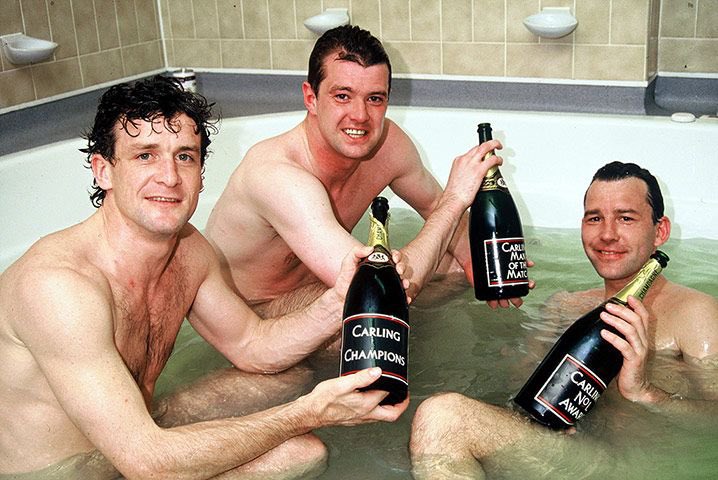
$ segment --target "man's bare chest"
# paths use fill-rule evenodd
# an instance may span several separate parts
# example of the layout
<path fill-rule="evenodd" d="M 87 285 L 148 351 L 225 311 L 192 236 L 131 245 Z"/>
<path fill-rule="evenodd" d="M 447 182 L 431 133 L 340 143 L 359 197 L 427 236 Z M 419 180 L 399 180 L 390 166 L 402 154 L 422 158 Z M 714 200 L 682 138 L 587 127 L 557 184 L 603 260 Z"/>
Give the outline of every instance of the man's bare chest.
<path fill-rule="evenodd" d="M 186 281 L 172 275 L 171 279 L 163 280 L 152 291 L 142 290 L 124 291 L 115 306 L 115 343 L 119 352 L 133 377 L 145 394 L 151 395 L 156 381 L 168 360 L 181 325 L 191 305 L 192 299 Z"/>
<path fill-rule="evenodd" d="M 359 174 L 355 175 L 345 184 L 338 188 L 328 190 L 329 195 L 335 217 L 345 230 L 351 232 L 356 225 L 366 212 L 370 205 L 372 200 L 382 192 L 387 187 L 387 180 L 382 180 L 378 174 L 371 178 L 372 172 L 359 172 Z"/>

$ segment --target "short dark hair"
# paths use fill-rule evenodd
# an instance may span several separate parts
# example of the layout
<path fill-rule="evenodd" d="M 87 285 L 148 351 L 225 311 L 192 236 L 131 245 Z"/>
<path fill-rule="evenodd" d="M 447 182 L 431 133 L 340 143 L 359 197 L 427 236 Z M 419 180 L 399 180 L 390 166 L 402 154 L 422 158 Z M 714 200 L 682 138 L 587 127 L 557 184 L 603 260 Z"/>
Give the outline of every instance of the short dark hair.
<path fill-rule="evenodd" d="M 213 119 L 211 110 L 214 104 L 209 104 L 203 96 L 184 90 L 180 82 L 173 78 L 158 75 L 133 83 L 124 83 L 113 86 L 102 95 L 97 110 L 93 127 L 83 134 L 88 146 L 79 150 L 87 155 L 87 163 L 90 167 L 92 154 L 100 154 L 113 165 L 115 160 L 115 125 L 119 121 L 122 129 L 129 134 L 128 123 L 134 125 L 137 120 L 151 122 L 160 117 L 164 119 L 165 128 L 171 132 L 175 131 L 171 120 L 178 115 L 184 113 L 194 121 L 201 138 L 200 164 L 203 170 L 205 161 L 211 141 L 209 136 L 217 132 L 216 123 L 218 119 Z M 98 186 L 94 178 L 90 196 L 91 203 L 98 208 L 102 205 L 107 192 Z"/>
<path fill-rule="evenodd" d="M 391 89 L 391 76 L 392 70 L 390 61 L 381 42 L 368 31 L 357 26 L 345 25 L 328 30 L 317 40 L 309 57 L 308 72 L 307 80 L 316 96 L 319 92 L 319 87 L 325 76 L 325 72 L 323 67 L 324 61 L 329 55 L 337 53 L 341 60 L 354 62 L 366 68 L 371 66 L 383 64 L 387 66 L 389 75 L 388 88 Z"/>
<path fill-rule="evenodd" d="M 653 174 L 648 170 L 639 166 L 634 163 L 624 163 L 619 161 L 615 161 L 605 165 L 597 170 L 592 179 L 591 184 L 596 181 L 617 181 L 629 178 L 636 178 L 643 181 L 647 186 L 647 201 L 652 209 L 652 219 L 654 224 L 657 224 L 664 215 L 664 200 L 657 180 Z M 586 198 L 584 195 L 584 204 Z"/>

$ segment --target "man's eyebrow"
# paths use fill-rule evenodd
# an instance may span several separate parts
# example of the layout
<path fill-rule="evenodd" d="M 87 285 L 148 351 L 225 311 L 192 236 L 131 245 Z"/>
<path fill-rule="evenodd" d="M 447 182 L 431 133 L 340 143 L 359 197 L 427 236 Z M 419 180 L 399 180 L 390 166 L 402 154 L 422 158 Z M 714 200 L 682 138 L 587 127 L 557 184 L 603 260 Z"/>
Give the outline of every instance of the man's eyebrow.
<path fill-rule="evenodd" d="M 617 208 L 619 209 L 615 209 L 611 212 L 621 214 L 630 213 L 637 214 L 641 213 L 637 210 L 632 208 Z M 598 209 L 590 209 L 584 211 L 584 216 L 595 215 L 600 214 L 602 210 Z"/>
<path fill-rule="evenodd" d="M 329 91 L 344 90 L 351 92 L 355 91 L 351 88 L 352 87 L 341 85 L 332 85 L 329 89 Z"/>
<path fill-rule="evenodd" d="M 637 214 L 641 213 L 637 210 L 632 208 L 620 208 L 615 210 L 614 211 L 614 212 L 619 213 L 630 213 Z"/>
<path fill-rule="evenodd" d="M 150 150 L 159 148 L 161 146 L 157 143 L 140 143 L 129 147 L 134 151 Z M 199 152 L 201 149 L 199 145 L 182 145 L 178 147 L 178 151 L 188 151 Z"/>
<path fill-rule="evenodd" d="M 185 151 L 187 150 L 194 151 L 198 151 L 200 150 L 200 146 L 198 145 L 184 145 L 179 147 L 179 150 Z"/>
<path fill-rule="evenodd" d="M 159 147 L 159 143 L 135 143 L 135 144 L 131 146 L 131 149 L 136 151 L 139 150 L 155 149 Z"/>
<path fill-rule="evenodd" d="M 346 91 L 351 93 L 355 93 L 355 90 L 348 86 L 340 85 L 334 85 L 329 88 L 329 92 L 342 91 Z M 374 96 L 379 95 L 387 97 L 389 93 L 385 90 L 376 90 L 378 91 L 369 92 L 367 96 Z"/>

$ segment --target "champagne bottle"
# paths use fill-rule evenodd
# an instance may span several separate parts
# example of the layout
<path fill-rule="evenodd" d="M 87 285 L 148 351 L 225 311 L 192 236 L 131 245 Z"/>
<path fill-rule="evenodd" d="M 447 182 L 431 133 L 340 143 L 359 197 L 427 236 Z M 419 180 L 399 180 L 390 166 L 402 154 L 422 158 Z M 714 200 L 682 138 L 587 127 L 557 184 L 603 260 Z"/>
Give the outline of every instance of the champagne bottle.
<path fill-rule="evenodd" d="M 664 252 L 656 251 L 628 284 L 613 296 L 575 321 L 561 336 L 513 400 L 537 422 L 554 429 L 564 429 L 572 426 L 591 410 L 608 385 L 620 371 L 623 363 L 622 353 L 600 336 L 600 331 L 605 329 L 621 336 L 616 329 L 601 320 L 600 314 L 608 303 L 626 305 L 629 295 L 642 300 L 655 279 L 670 260 Z"/>
<path fill-rule="evenodd" d="M 384 197 L 376 197 L 371 204 L 370 227 L 368 244 L 374 248 L 373 252 L 361 261 L 349 286 L 344 305 L 340 369 L 341 376 L 353 373 L 362 369 L 377 366 L 382 369 L 382 376 L 364 390 L 384 390 L 390 392 L 381 404 L 393 405 L 405 400 L 408 390 L 408 338 L 409 334 L 408 305 L 402 281 L 396 270 L 390 251 L 388 233 L 389 205 Z"/>
<path fill-rule="evenodd" d="M 528 276 L 525 246 L 521 221 L 517 208 L 504 179 L 497 167 L 492 167 L 487 173 L 471 206 L 469 221 L 469 235 L 472 262 L 475 298 L 479 300 L 491 300 L 521 297 L 528 294 Z M 483 143 L 492 139 L 492 131 L 489 123 L 482 123 L 478 125 L 479 142 Z M 485 158 L 494 154 L 490 151 Z"/>

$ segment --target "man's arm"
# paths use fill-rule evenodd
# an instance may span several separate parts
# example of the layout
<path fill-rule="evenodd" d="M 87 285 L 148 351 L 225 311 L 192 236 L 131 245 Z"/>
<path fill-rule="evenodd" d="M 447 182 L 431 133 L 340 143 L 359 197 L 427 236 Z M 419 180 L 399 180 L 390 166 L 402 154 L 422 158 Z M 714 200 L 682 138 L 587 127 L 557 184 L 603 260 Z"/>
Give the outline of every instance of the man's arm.
<path fill-rule="evenodd" d="M 329 289 L 307 307 L 275 319 L 262 319 L 247 306 L 226 284 L 220 272 L 220 266 L 209 245 L 205 243 L 203 253 L 208 273 L 200 286 L 188 318 L 193 328 L 238 368 L 250 372 L 267 373 L 281 371 L 299 362 L 340 331 L 344 299 L 356 266 L 361 259 L 371 253 L 371 247 L 360 246 L 351 250 L 345 257 L 334 287 Z"/>
<path fill-rule="evenodd" d="M 76 427 L 128 478 L 166 477 L 171 478 L 193 478 L 213 476 L 254 459 L 290 438 L 326 425 L 350 425 L 376 421 L 394 421 L 405 409 L 409 401 L 392 407 L 378 407 L 386 392 L 358 392 L 357 389 L 370 385 L 381 373 L 376 369 L 322 382 L 309 394 L 291 403 L 245 417 L 210 421 L 166 429 L 159 428 L 151 418 L 138 387 L 115 346 L 110 291 L 76 272 L 58 269 L 54 271 L 39 271 L 25 276 L 18 289 L 19 295 L 14 325 L 19 339 L 30 349 L 63 410 Z"/>
<path fill-rule="evenodd" d="M 443 256 L 451 245 L 463 268 L 471 271 L 470 254 L 468 250 L 467 216 L 466 211 L 471 204 L 486 173 L 490 167 L 501 164 L 501 157 L 493 156 L 484 160 L 485 155 L 490 151 L 501 148 L 501 144 L 496 140 L 474 147 L 464 154 L 454 159 L 446 187 L 443 192 L 435 179 L 422 164 L 415 150 L 414 154 L 417 158 L 409 163 L 410 167 L 392 182 L 391 187 L 396 193 L 420 213 L 427 220 L 417 236 L 401 250 L 413 271 L 410 276 L 415 290 L 420 290 L 431 278 Z M 456 229 L 463 220 L 461 231 Z"/>
<path fill-rule="evenodd" d="M 718 391 L 705 389 L 703 399 L 691 399 L 665 391 L 652 383 L 648 377 L 647 364 L 649 351 L 647 334 L 649 313 L 641 302 L 633 297 L 629 297 L 629 308 L 613 304 L 607 304 L 607 312 L 601 313 L 601 318 L 608 324 L 616 328 L 625 338 L 605 330 L 601 332 L 602 337 L 619 350 L 625 359 L 618 377 L 618 389 L 626 399 L 643 405 L 651 410 L 669 413 L 693 413 L 714 415 L 718 414 Z M 691 336 L 699 335 L 703 341 L 696 341 L 695 345 L 701 344 L 699 355 L 704 360 L 706 368 L 716 369 L 715 361 L 718 360 L 718 308 L 714 301 L 705 303 L 701 309 L 703 314 L 700 321 L 704 328 L 695 328 Z M 684 356 L 692 353 L 683 350 Z"/>
<path fill-rule="evenodd" d="M 250 174 L 250 179 L 244 183 L 243 188 L 254 189 L 250 193 L 255 211 L 267 221 L 302 263 L 308 267 L 326 286 L 333 286 L 340 272 L 342 261 L 350 250 L 363 244 L 341 225 L 333 209 L 332 202 L 323 184 L 309 172 L 301 168 L 284 163 L 272 168 L 255 169 Z M 267 194 L 266 185 L 273 185 L 273 194 Z"/>

